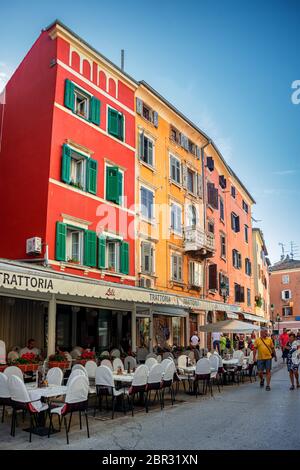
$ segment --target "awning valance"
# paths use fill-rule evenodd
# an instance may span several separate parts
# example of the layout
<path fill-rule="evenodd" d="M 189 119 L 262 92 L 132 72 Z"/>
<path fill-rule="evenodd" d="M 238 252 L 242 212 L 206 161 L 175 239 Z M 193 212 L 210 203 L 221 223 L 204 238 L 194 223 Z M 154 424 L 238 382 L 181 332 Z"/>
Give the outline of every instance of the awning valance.
<path fill-rule="evenodd" d="M 244 319 L 255 321 L 261 323 L 268 323 L 268 320 L 267 320 L 263 317 L 247 313 L 248 312 L 243 312 Z"/>
<path fill-rule="evenodd" d="M 227 318 L 232 319 L 238 319 L 239 317 L 240 316 L 236 313 L 232 312 L 226 312 L 226 314 Z"/>

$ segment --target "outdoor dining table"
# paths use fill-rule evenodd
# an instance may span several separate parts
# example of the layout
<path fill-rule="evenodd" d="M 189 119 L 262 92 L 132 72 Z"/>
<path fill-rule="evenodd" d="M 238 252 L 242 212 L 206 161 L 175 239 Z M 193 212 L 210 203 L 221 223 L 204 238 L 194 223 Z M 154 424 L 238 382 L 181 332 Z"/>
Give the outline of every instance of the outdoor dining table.
<path fill-rule="evenodd" d="M 33 402 L 37 402 L 42 399 L 48 399 L 53 398 L 59 396 L 66 395 L 67 391 L 67 386 L 59 385 L 61 386 L 55 385 L 51 385 L 44 387 L 37 387 L 35 382 L 31 383 L 33 382 L 25 384 L 28 391 L 30 397 Z M 39 413 L 38 418 L 37 425 L 32 431 L 32 433 L 42 436 L 48 435 L 48 427 L 45 426 L 46 418 L 46 411 Z M 30 429 L 26 427 L 25 431 L 29 431 Z M 56 430 L 52 430 L 51 433 L 59 431 Z M 38 402 L 34 405 L 38 407 Z"/>
<path fill-rule="evenodd" d="M 235 366 L 233 365 L 238 365 L 239 363 L 239 359 L 235 359 L 234 358 L 230 359 L 223 359 L 223 365 L 230 365 L 228 366 L 232 365 Z"/>
<path fill-rule="evenodd" d="M 128 373 L 130 374 L 123 372 L 122 374 L 118 374 L 114 372 L 113 373 L 113 378 L 115 382 L 121 382 L 124 384 L 129 384 L 132 382 L 134 375 L 134 373 Z"/>

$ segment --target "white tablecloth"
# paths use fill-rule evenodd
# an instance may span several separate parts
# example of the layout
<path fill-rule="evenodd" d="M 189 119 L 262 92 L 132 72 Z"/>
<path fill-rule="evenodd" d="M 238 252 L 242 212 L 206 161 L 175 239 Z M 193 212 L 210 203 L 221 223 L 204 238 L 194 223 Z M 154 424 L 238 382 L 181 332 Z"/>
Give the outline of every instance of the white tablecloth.
<path fill-rule="evenodd" d="M 31 387 L 27 387 L 28 389 L 29 395 L 31 399 L 33 401 L 41 399 L 41 397 L 49 398 L 62 395 L 65 395 L 67 391 L 67 386 L 56 386 L 56 385 L 40 388 L 32 388 L 32 384 Z"/>
<path fill-rule="evenodd" d="M 134 374 L 125 374 L 119 375 L 117 374 L 113 374 L 114 381 L 119 382 L 127 383 L 131 383 L 133 379 Z"/>

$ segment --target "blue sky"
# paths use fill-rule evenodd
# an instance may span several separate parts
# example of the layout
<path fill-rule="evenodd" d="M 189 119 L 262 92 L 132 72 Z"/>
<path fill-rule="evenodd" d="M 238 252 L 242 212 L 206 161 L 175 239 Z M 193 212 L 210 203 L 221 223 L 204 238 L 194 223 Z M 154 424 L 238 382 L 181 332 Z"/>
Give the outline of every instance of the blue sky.
<path fill-rule="evenodd" d="M 300 167 L 300 106 L 292 103 L 292 82 L 300 78 L 300 2 L 296 0 L 234 1 L 185 0 L 119 1 L 86 0 L 82 2 L 74 0 L 44 2 L 27 0 L 6 2 L 1 6 L 0 53 L 0 89 L 39 35 L 40 30 L 58 18 L 114 62 L 120 65 L 120 49 L 125 48 L 125 67 L 127 72 L 137 79 L 144 79 L 168 99 L 213 138 L 229 163 L 257 201 L 253 214 L 264 234 L 272 263 L 279 259 L 281 249 L 278 243 L 284 242 L 288 252 L 291 239 L 298 245 L 300 259 L 300 189 L 299 185 Z"/>

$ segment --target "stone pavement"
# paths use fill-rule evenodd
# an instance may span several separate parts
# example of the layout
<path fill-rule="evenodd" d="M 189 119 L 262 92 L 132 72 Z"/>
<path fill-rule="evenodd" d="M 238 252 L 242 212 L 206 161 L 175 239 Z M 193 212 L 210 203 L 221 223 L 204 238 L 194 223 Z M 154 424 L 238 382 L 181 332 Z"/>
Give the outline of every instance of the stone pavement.
<path fill-rule="evenodd" d="M 53 435 L 50 439 L 33 435 L 32 443 L 28 443 L 28 434 L 21 430 L 25 426 L 21 422 L 16 431 L 16 437 L 12 438 L 9 434 L 10 420 L 7 416 L 4 424 L 0 423 L 1 449 L 129 449 L 199 449 L 300 449 L 300 434 L 299 430 L 300 414 L 300 389 L 290 391 L 286 366 L 277 368 L 273 375 L 270 393 L 259 387 L 259 381 L 232 386 L 224 386 L 220 394 L 214 387 L 214 397 L 191 397 L 182 393 L 178 393 L 178 403 L 172 407 L 169 402 L 162 412 L 159 408 L 151 409 L 149 413 L 137 412 L 133 419 L 129 413 L 125 416 L 118 412 L 114 420 L 109 419 L 105 420 L 89 418 L 91 438 L 87 440 L 85 428 L 79 430 L 78 422 L 72 422 L 70 434 L 70 445 L 67 446 L 64 432 Z"/>

